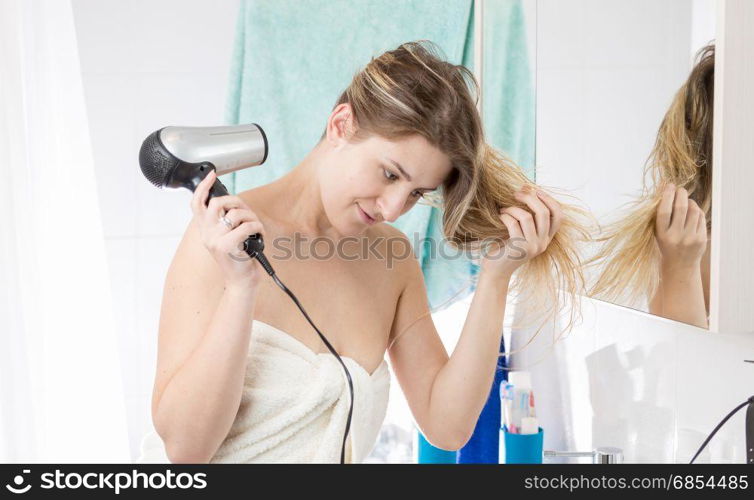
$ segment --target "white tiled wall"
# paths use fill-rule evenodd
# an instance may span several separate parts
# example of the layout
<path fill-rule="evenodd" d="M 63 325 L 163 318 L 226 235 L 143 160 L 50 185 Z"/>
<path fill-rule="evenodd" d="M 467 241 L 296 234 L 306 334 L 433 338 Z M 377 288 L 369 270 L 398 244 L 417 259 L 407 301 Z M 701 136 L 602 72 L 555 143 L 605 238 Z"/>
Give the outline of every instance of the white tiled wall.
<path fill-rule="evenodd" d="M 600 218 L 626 201 L 641 187 L 642 168 L 653 146 L 658 127 L 673 96 L 688 75 L 695 41 L 706 37 L 703 30 L 710 27 L 699 21 L 692 23 L 693 12 L 703 11 L 710 17 L 712 1 L 698 2 L 699 8 L 694 11 L 689 0 L 533 0 L 537 6 L 537 180 L 542 184 L 571 190 Z"/>
<path fill-rule="evenodd" d="M 687 463 L 717 423 L 739 404 L 754 394 L 754 364 L 743 362 L 754 358 L 754 333 L 732 335 L 716 333 L 604 302 L 586 299 L 582 301 L 583 320 L 570 334 L 553 345 L 551 328 L 543 330 L 527 348 L 513 356 L 512 369 L 530 369 L 546 449 L 581 451 L 606 446 L 623 448 L 626 462 Z M 726 423 L 696 462 L 745 463 L 744 409 Z M 521 348 L 531 335 L 531 331 L 513 331 L 511 349 Z"/>
<path fill-rule="evenodd" d="M 157 330 L 164 277 L 175 249 L 191 216 L 189 190 L 158 190 L 143 177 L 138 164 L 138 154 L 142 141 L 152 132 L 166 125 L 222 125 L 231 52 L 239 4 L 238 0 L 158 0 L 72 0 L 81 60 L 82 71 L 112 283 L 125 386 L 132 456 L 137 457 L 139 441 L 150 425 L 150 404 L 156 357 Z"/>

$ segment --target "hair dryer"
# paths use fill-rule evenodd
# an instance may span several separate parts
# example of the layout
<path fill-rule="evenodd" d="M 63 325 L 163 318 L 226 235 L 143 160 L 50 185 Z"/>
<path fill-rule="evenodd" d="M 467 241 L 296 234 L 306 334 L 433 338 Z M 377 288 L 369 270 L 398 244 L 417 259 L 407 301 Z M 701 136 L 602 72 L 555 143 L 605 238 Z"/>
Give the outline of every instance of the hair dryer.
<path fill-rule="evenodd" d="M 143 175 L 156 187 L 187 188 L 193 192 L 210 170 L 214 169 L 218 176 L 264 163 L 268 152 L 268 142 L 263 129 L 255 123 L 231 126 L 191 127 L 167 126 L 152 133 L 143 142 L 139 155 L 139 162 Z M 244 243 L 243 249 L 251 258 L 255 258 L 283 291 L 290 296 L 331 352 L 336 356 L 346 374 L 350 392 L 350 406 L 341 451 L 341 463 L 344 463 L 345 446 L 353 411 L 353 383 L 350 373 L 338 353 L 315 325 L 293 293 L 281 282 L 263 252 L 264 244 L 261 234 L 250 235 Z M 229 195 L 228 191 L 218 178 L 210 189 L 206 205 L 212 197 Z"/>
<path fill-rule="evenodd" d="M 139 162 L 143 174 L 151 183 L 160 188 L 167 187 L 174 188 L 185 187 L 193 192 L 211 169 L 215 170 L 218 176 L 264 163 L 268 153 L 268 143 L 265 133 L 259 125 L 253 123 L 233 126 L 194 127 L 174 126 L 164 127 L 152 133 L 144 140 L 139 155 Z M 265 246 L 262 237 L 258 232 L 244 242 L 244 251 L 252 258 L 258 258 L 260 263 L 270 275 L 275 274 L 268 261 L 261 252 Z M 213 197 L 228 195 L 228 191 L 218 178 L 210 190 L 206 203 Z"/>

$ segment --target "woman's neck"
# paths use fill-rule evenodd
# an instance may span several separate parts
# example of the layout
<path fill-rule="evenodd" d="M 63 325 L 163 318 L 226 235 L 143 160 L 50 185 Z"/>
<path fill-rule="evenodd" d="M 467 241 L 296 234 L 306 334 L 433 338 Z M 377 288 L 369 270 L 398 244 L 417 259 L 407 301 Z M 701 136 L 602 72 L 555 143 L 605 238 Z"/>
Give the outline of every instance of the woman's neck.
<path fill-rule="evenodd" d="M 273 217 L 290 230 L 312 238 L 321 237 L 339 238 L 340 236 L 334 231 L 333 226 L 326 213 L 322 202 L 319 178 L 319 166 L 316 159 L 310 154 L 292 170 L 266 186 L 268 205 L 269 212 L 276 214 Z"/>

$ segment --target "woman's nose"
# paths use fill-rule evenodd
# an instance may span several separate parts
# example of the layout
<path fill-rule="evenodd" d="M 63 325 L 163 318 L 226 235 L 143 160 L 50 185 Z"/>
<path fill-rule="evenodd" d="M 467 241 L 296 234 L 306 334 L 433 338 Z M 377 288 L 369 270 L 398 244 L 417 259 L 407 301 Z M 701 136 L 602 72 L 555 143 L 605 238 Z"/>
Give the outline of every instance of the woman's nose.
<path fill-rule="evenodd" d="M 397 192 L 393 192 L 395 193 L 387 194 L 378 201 L 378 212 L 382 217 L 382 219 L 392 223 L 400 216 L 402 210 L 405 205 L 405 196 Z"/>

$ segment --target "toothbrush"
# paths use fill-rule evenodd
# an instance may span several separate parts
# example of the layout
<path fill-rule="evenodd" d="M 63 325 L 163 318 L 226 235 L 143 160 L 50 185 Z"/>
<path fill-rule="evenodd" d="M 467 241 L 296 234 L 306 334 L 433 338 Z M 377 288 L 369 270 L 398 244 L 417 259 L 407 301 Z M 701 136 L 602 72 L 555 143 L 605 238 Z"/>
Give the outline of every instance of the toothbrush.
<path fill-rule="evenodd" d="M 519 389 L 516 393 L 515 407 L 514 412 L 514 422 L 515 426 L 520 432 L 521 422 L 528 412 L 528 392 L 524 390 Z"/>
<path fill-rule="evenodd" d="M 529 395 L 529 417 L 536 417 L 536 412 L 533 391 L 531 391 Z"/>
<path fill-rule="evenodd" d="M 506 381 L 502 381 L 501 384 L 501 408 L 503 421 L 507 429 L 512 432 L 515 427 L 512 414 L 513 408 L 513 397 L 514 387 Z"/>

